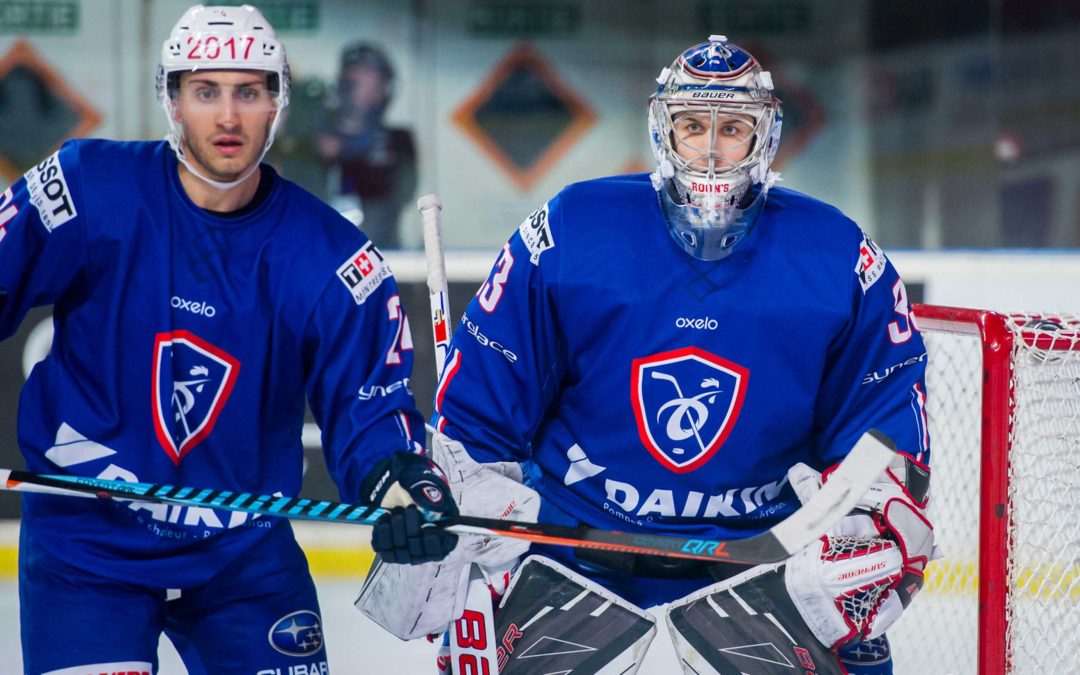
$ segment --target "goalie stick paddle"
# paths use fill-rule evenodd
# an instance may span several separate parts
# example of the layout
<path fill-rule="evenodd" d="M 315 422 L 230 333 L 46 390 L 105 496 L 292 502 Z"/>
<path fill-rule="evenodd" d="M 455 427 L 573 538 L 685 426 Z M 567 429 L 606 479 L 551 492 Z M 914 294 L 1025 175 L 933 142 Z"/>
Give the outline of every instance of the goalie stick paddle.
<path fill-rule="evenodd" d="M 754 564 L 780 562 L 813 542 L 849 512 L 885 469 L 894 453 L 890 440 L 872 431 L 864 434 L 823 486 L 806 504 L 790 517 L 758 535 L 743 539 L 721 540 L 639 532 L 627 532 L 463 516 L 444 518 L 431 515 L 431 522 L 455 534 L 508 537 L 540 543 L 719 562 Z M 305 520 L 372 525 L 388 511 L 376 507 L 308 499 L 230 491 L 110 480 L 76 476 L 40 474 L 0 468 L 0 489 L 105 498 L 128 499 L 243 512 Z"/>

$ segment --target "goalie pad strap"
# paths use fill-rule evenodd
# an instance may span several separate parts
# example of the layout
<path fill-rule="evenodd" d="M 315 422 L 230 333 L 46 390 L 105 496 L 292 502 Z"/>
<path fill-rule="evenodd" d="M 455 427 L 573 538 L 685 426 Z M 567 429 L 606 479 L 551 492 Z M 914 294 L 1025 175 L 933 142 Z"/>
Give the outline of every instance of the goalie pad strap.
<path fill-rule="evenodd" d="M 498 642 L 499 675 L 534 675 L 538 673 L 589 673 L 608 675 L 636 672 L 656 631 L 655 620 L 651 615 L 604 588 L 554 561 L 538 556 L 529 556 L 518 568 L 495 616 L 495 637 Z"/>

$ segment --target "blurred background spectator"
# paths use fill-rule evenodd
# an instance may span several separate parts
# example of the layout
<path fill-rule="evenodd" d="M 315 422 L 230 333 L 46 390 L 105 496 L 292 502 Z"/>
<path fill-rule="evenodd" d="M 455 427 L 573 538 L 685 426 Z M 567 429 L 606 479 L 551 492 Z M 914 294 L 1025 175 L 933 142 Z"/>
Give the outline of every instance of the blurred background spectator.
<path fill-rule="evenodd" d="M 359 211 L 361 227 L 380 248 L 398 248 L 402 245 L 397 226 L 401 208 L 413 198 L 417 180 L 416 157 L 412 133 L 407 129 L 386 126 L 384 116 L 393 95 L 395 74 L 392 66 L 384 52 L 372 44 L 356 42 L 342 51 L 336 94 L 336 106 L 329 116 L 327 130 L 317 136 L 317 151 L 320 157 L 332 167 L 330 174 L 330 201 L 344 213 Z"/>

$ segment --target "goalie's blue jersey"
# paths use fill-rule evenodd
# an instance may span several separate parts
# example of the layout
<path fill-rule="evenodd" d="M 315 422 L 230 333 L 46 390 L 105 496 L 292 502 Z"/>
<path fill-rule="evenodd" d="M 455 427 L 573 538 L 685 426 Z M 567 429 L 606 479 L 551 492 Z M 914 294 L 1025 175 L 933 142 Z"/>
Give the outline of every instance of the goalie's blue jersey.
<path fill-rule="evenodd" d="M 519 460 L 546 501 L 588 525 L 609 529 L 668 531 L 712 537 L 746 536 L 762 530 L 792 513 L 799 505 L 785 473 L 797 461 L 822 469 L 842 459 L 863 432 L 877 427 L 920 462 L 929 461 L 924 382 L 925 347 L 914 323 L 904 285 L 878 246 L 837 209 L 789 189 L 773 189 L 754 231 L 724 260 L 708 262 L 689 257 L 671 238 L 648 176 L 640 175 L 596 180 L 572 185 L 527 218 L 509 240 L 458 325 L 436 395 L 435 423 L 479 461 Z"/>
<path fill-rule="evenodd" d="M 417 451 L 423 445 L 423 426 L 408 386 L 412 362 L 411 339 L 391 272 L 381 254 L 360 231 L 319 200 L 262 166 L 273 186 L 260 202 L 227 217 L 198 208 L 181 188 L 175 156 L 165 142 L 70 141 L 0 195 L 0 339 L 11 336 L 30 307 L 53 304 L 55 335 L 51 352 L 33 370 L 21 393 L 18 441 L 30 471 L 296 496 L 301 486 L 303 455 L 301 440 L 306 398 L 320 427 L 328 466 L 344 500 L 357 501 L 361 481 L 378 460 L 395 451 Z M 275 519 L 204 509 L 26 494 L 22 524 L 55 556 L 83 569 L 152 586 L 182 588 L 201 583 L 253 544 Z"/>

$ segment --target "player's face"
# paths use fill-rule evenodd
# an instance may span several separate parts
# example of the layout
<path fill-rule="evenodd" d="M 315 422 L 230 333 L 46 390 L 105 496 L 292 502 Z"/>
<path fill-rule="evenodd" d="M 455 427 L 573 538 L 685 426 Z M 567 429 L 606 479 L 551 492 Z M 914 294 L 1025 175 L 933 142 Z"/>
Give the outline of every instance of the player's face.
<path fill-rule="evenodd" d="M 174 107 L 176 119 L 182 126 L 181 140 L 186 158 L 209 178 L 223 182 L 236 180 L 260 159 L 276 109 L 275 99 L 267 86 L 268 73 L 261 71 L 198 71 L 182 74 Z"/>
<path fill-rule="evenodd" d="M 685 110 L 673 114 L 674 145 L 676 152 L 691 163 L 692 168 L 699 171 L 707 171 L 710 158 L 716 162 L 716 169 L 723 170 L 735 165 L 749 155 L 753 143 L 755 120 L 749 115 L 720 111 L 714 112 L 704 108 L 700 110 Z"/>

